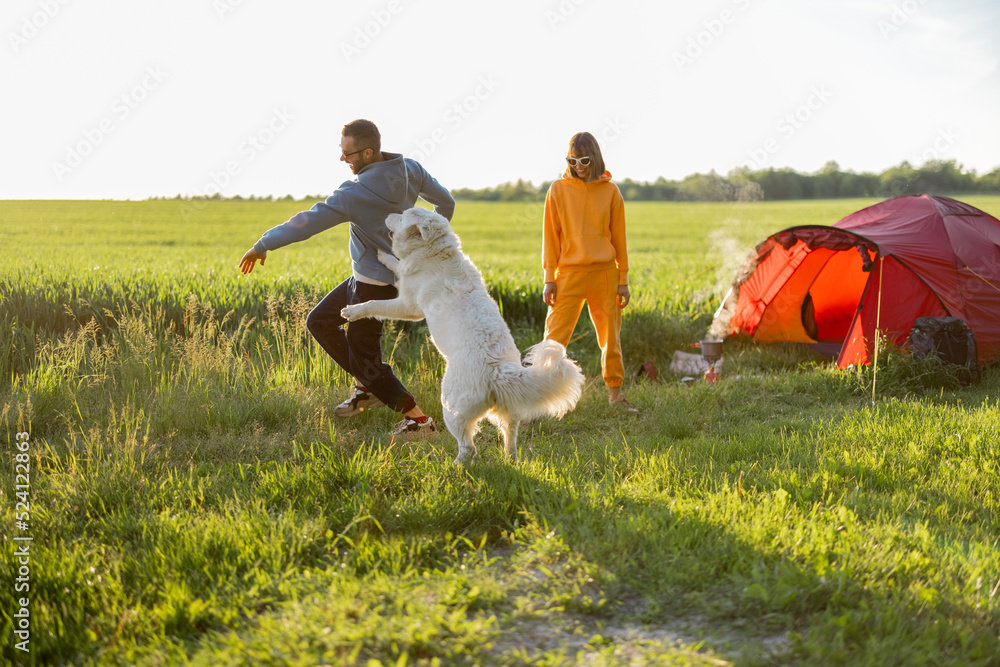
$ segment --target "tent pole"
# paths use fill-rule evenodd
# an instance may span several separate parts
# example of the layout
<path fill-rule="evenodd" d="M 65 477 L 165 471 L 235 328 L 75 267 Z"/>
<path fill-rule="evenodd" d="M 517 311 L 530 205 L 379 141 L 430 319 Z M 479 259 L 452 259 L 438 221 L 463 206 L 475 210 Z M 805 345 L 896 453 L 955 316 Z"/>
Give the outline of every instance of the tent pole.
<path fill-rule="evenodd" d="M 993 284 L 970 267 L 966 264 L 963 268 L 970 271 L 971 273 L 998 292 L 1000 292 L 1000 288 Z"/>
<path fill-rule="evenodd" d="M 874 349 L 873 371 L 872 404 L 875 405 L 875 390 L 876 386 L 879 344 L 880 320 L 883 268 L 883 259 L 881 254 L 879 254 L 879 281 L 877 301 L 876 322 Z"/>

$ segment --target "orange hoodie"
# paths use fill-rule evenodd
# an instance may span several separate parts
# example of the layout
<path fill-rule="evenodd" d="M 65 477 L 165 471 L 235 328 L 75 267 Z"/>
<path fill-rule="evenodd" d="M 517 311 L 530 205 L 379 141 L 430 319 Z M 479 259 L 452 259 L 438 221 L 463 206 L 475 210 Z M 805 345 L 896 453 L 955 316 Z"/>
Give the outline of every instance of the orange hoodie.
<path fill-rule="evenodd" d="M 545 200 L 543 230 L 543 265 L 545 282 L 554 282 L 557 271 L 593 271 L 618 268 L 620 285 L 626 285 L 628 267 L 625 228 L 624 201 L 618 188 L 611 180 L 611 174 L 606 170 L 600 179 L 587 183 L 577 178 L 565 176 L 551 184 Z"/>

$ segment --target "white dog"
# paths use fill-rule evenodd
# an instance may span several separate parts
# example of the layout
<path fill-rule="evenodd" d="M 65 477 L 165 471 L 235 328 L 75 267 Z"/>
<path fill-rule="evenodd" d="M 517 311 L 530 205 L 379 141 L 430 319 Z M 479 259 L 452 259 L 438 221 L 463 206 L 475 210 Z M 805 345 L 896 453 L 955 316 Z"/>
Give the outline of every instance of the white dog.
<path fill-rule="evenodd" d="M 566 357 L 563 345 L 553 341 L 544 341 L 527 350 L 523 365 L 510 331 L 485 286 L 480 272 L 462 251 L 460 242 L 443 216 L 422 208 L 411 208 L 402 213 L 388 216 L 386 223 L 391 233 L 393 256 L 379 250 L 378 259 L 397 275 L 399 292 L 396 299 L 372 301 L 345 307 L 341 314 L 349 321 L 365 318 L 412 320 L 426 319 L 432 340 L 447 363 L 440 391 L 445 423 L 458 442 L 457 463 L 468 462 L 476 452 L 473 439 L 484 416 L 502 433 L 507 457 L 518 459 L 517 436 L 519 422 L 547 415 L 559 418 L 574 408 L 581 395 L 584 377 L 576 363 Z"/>

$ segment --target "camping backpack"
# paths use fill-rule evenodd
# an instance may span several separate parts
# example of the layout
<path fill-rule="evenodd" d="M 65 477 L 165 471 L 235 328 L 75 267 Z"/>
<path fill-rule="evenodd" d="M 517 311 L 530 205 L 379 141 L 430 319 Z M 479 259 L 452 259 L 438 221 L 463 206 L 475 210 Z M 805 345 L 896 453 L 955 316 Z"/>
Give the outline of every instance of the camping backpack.
<path fill-rule="evenodd" d="M 925 317 L 917 318 L 909 337 L 909 348 L 913 358 L 920 359 L 933 355 L 938 357 L 941 361 L 963 367 L 959 374 L 960 381 L 964 384 L 971 384 L 979 381 L 980 371 L 977 361 L 977 350 L 973 331 L 967 327 L 963 320 L 953 317 Z"/>

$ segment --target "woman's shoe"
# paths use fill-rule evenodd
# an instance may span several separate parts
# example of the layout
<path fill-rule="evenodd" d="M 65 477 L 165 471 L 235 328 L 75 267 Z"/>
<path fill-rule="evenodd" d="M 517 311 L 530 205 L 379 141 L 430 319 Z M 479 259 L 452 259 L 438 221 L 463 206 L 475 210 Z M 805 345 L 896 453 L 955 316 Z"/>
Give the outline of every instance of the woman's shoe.
<path fill-rule="evenodd" d="M 627 414 L 638 415 L 639 411 L 627 400 L 625 396 L 620 396 L 617 400 L 609 402 L 611 405 L 627 413 Z"/>

